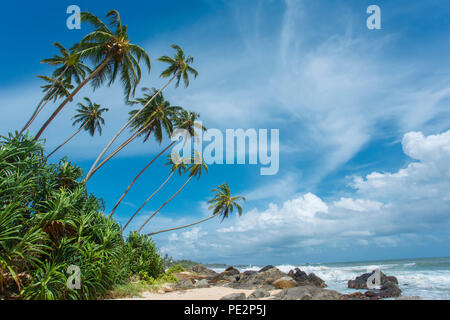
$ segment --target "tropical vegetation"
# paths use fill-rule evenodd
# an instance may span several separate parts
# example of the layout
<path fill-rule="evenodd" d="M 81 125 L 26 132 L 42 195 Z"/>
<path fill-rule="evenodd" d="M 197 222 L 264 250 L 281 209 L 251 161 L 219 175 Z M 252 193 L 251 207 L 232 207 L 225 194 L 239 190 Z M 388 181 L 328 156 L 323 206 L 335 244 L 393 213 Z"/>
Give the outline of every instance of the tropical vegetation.
<path fill-rule="evenodd" d="M 142 137 L 143 143 L 156 142 L 159 146 L 177 130 L 183 130 L 185 139 L 196 139 L 197 131 L 207 130 L 198 121 L 200 114 L 171 104 L 162 93 L 175 79 L 175 88 L 183 82 L 185 89 L 190 85 L 191 77 L 196 78 L 199 74 L 193 67 L 194 58 L 186 55 L 179 45 L 170 46 L 176 51 L 173 57 L 161 56 L 158 61 L 167 64 L 167 68 L 159 75 L 168 81 L 158 89 L 142 88 L 142 97 L 134 98 L 144 70 L 150 72 L 151 65 L 148 53 L 142 48 L 130 42 L 127 28 L 116 9 L 106 13 L 107 24 L 90 12 L 81 13 L 82 20 L 94 29 L 69 49 L 57 42 L 53 43 L 60 53 L 40 61 L 55 68 L 48 76 L 38 76 L 47 83 L 41 87 L 44 94 L 21 130 L 0 137 L 0 299 L 95 299 L 133 294 L 140 290 L 152 288 L 164 282 L 176 282 L 175 273 L 184 269 L 168 256 L 163 257 L 150 236 L 141 233 L 148 222 L 177 196 L 193 178 L 200 179 L 203 173 L 208 173 L 208 167 L 199 154 L 183 155 L 169 153 L 167 164 L 170 168 L 167 177 L 142 204 L 123 227 L 112 216 L 136 182 L 159 157 L 167 152 L 177 141 L 170 142 L 137 173 L 110 213 L 106 214 L 104 200 L 88 192 L 87 183 L 92 175 L 135 139 Z M 86 175 L 81 168 L 67 158 L 55 159 L 53 155 L 82 131 L 86 131 L 93 137 L 102 134 L 107 109 L 85 96 L 80 103 L 77 94 L 89 83 L 94 89 L 114 83 L 119 76 L 124 93 L 124 105 L 137 106 L 99 154 Z M 63 109 L 73 103 L 78 105 L 72 126 L 78 126 L 74 133 L 48 154 L 42 135 Z M 139 228 L 124 235 L 125 230 L 141 210 L 167 183 L 176 173 L 179 177 L 187 173 L 187 179 Z M 153 234 L 185 228 L 221 216 L 223 220 L 236 210 L 241 214 L 243 209 L 238 203 L 243 197 L 231 195 L 228 185 L 223 184 L 212 191 L 217 193 L 211 201 L 212 216 L 189 225 L 153 232 Z M 45 106 L 62 100 L 34 136 L 30 130 Z M 118 137 L 128 128 L 130 136 L 107 156 L 106 154 Z M 82 285 L 78 288 L 70 285 L 77 267 Z"/>

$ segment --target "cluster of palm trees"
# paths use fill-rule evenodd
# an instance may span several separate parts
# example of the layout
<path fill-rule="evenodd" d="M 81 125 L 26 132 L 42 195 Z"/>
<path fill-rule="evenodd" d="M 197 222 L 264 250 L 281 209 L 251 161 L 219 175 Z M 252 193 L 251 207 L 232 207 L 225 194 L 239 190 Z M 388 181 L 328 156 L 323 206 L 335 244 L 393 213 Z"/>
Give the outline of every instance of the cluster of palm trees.
<path fill-rule="evenodd" d="M 170 137 L 175 129 L 184 129 L 191 137 L 195 137 L 197 130 L 206 130 L 204 126 L 199 127 L 198 120 L 199 114 L 173 105 L 164 98 L 163 91 L 174 81 L 177 88 L 182 82 L 187 89 L 190 83 L 190 77 L 196 78 L 199 74 L 192 66 L 194 58 L 186 55 L 178 45 L 170 46 L 176 51 L 173 57 L 161 56 L 158 61 L 167 64 L 167 68 L 160 74 L 168 81 L 160 88 L 142 88 L 142 97 L 133 99 L 144 70 L 150 72 L 151 66 L 149 55 L 144 49 L 130 42 L 126 25 L 123 24 L 119 12 L 114 9 L 105 14 L 110 23 L 104 22 L 92 13 L 86 12 L 81 13 L 82 22 L 90 24 L 94 29 L 69 50 L 59 43 L 53 43 L 60 53 L 42 62 L 56 67 L 51 76 L 40 76 L 47 84 L 43 86 L 44 96 L 19 134 L 24 134 L 49 102 L 61 101 L 49 118 L 43 124 L 35 135 L 37 141 L 56 117 L 88 83 L 95 89 L 105 84 L 109 86 L 119 77 L 123 88 L 126 104 L 138 107 L 129 113 L 129 117 L 123 126 L 116 132 L 96 158 L 83 181 L 85 183 L 103 166 L 135 139 L 142 137 L 144 143 L 153 137 L 160 145 L 166 136 Z M 163 208 L 182 191 L 185 186 L 195 177 L 199 180 L 203 172 L 208 173 L 208 167 L 197 153 L 176 163 L 169 158 L 167 165 L 171 166 L 168 177 L 143 203 L 122 228 L 122 233 L 142 209 L 166 184 L 176 172 L 180 175 L 187 173 L 188 177 L 184 184 L 141 225 L 138 232 Z M 108 110 L 84 96 L 84 103 L 79 102 L 73 125 L 78 127 L 74 133 L 54 150 L 48 154 L 47 159 L 83 130 L 94 136 L 97 132 L 101 135 L 104 123 L 103 114 Z M 245 199 L 241 197 L 231 197 L 228 184 L 222 184 L 213 192 L 218 192 L 212 200 L 213 215 L 205 219 L 188 225 L 165 230 L 156 231 L 152 234 L 183 228 L 211 219 L 219 214 L 225 219 L 236 207 L 240 215 L 242 210 L 236 201 Z M 177 141 L 172 141 L 137 173 L 110 213 L 110 218 L 115 213 L 118 207 L 135 183 L 149 167 Z M 127 128 L 130 134 L 122 144 L 111 151 L 112 145 Z"/>

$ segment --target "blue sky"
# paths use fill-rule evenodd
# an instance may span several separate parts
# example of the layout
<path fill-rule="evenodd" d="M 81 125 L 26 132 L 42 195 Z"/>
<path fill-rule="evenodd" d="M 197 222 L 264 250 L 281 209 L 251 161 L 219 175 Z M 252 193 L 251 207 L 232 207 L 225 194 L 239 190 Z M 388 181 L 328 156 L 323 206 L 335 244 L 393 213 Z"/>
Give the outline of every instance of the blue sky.
<path fill-rule="evenodd" d="M 441 256 L 448 255 L 450 236 L 450 107 L 450 40 L 450 1 L 203 1 L 57 1 L 27 2 L 2 4 L 0 15 L 8 31 L 3 35 L 9 50 L 1 50 L 0 98 L 2 111 L 0 135 L 22 126 L 41 96 L 39 74 L 49 74 L 52 70 L 38 61 L 54 54 L 53 40 L 70 47 L 90 29 L 83 24 L 81 31 L 66 29 L 66 6 L 74 4 L 101 17 L 111 8 L 119 9 L 132 41 L 146 48 L 152 60 L 152 72 L 142 78 L 141 87 L 160 87 L 164 82 L 158 77 L 163 67 L 156 59 L 160 56 L 173 54 L 169 44 L 176 43 L 194 57 L 199 76 L 188 89 L 170 87 L 164 95 L 172 103 L 200 113 L 205 126 L 222 130 L 240 128 L 280 128 L 280 170 L 276 176 L 259 176 L 259 166 L 241 165 L 211 165 L 209 174 L 198 181 L 193 181 L 145 227 L 148 232 L 197 220 L 208 215 L 205 202 L 211 196 L 210 189 L 227 181 L 233 192 L 247 197 L 244 215 L 220 222 L 212 221 L 183 231 L 158 235 L 154 239 L 164 252 L 176 257 L 208 262 L 267 264 Z M 166 139 L 162 144 L 135 142 L 94 176 L 89 183 L 90 191 L 105 199 L 108 212 L 136 173 L 166 144 Z M 81 134 L 54 156 L 59 158 L 66 154 L 86 170 L 116 129 L 124 123 L 129 107 L 124 104 L 121 87 L 115 85 L 94 91 L 84 88 L 77 100 L 86 96 L 112 110 L 105 116 L 107 124 L 102 137 L 93 139 Z M 122 224 L 168 175 L 162 158 L 139 181 L 119 208 L 117 218 Z M 51 125 L 45 133 L 49 150 L 74 132 L 70 120 L 76 106 L 72 104 Z M 136 228 L 185 181 L 186 176 L 172 180 L 148 205 L 132 227 Z M 368 30 L 366 9 L 371 3 L 381 7 L 382 30 Z M 31 128 L 34 133 L 55 106 L 49 106 Z"/>

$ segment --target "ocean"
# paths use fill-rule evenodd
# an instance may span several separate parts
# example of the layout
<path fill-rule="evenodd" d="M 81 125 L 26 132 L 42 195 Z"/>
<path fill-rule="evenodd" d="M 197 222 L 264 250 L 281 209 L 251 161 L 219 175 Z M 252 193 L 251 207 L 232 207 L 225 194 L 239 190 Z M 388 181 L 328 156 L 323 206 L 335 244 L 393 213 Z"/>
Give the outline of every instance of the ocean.
<path fill-rule="evenodd" d="M 341 293 L 351 293 L 358 290 L 347 288 L 347 281 L 356 277 L 377 267 L 386 275 L 398 277 L 399 285 L 403 296 L 418 296 L 424 299 L 450 299 L 450 258 L 418 258 L 414 259 L 388 260 L 334 263 L 310 263 L 295 265 L 276 265 L 280 270 L 287 273 L 290 269 L 298 268 L 307 273 L 313 272 L 325 281 L 329 288 L 337 291 Z M 259 270 L 262 266 L 249 265 L 245 266 L 240 265 L 235 267 L 241 271 L 252 270 Z M 218 272 L 222 272 L 225 268 L 211 268 Z"/>

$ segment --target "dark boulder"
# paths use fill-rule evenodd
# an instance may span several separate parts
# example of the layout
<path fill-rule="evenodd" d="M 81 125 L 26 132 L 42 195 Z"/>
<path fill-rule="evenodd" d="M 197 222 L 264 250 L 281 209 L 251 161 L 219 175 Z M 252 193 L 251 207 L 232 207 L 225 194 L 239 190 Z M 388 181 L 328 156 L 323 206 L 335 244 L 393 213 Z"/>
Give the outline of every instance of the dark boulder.
<path fill-rule="evenodd" d="M 313 273 L 307 274 L 303 271 L 298 268 L 293 269 L 295 270 L 289 270 L 291 271 L 287 274 L 290 276 L 297 282 L 299 286 L 303 286 L 310 285 L 322 288 L 328 287 L 327 286 L 324 280 L 317 276 Z"/>
<path fill-rule="evenodd" d="M 231 276 L 238 275 L 240 274 L 240 271 L 237 269 L 231 266 L 227 267 L 223 273 Z"/>
<path fill-rule="evenodd" d="M 273 268 L 276 268 L 272 265 L 268 265 L 264 267 L 257 272 L 264 272 Z"/>
<path fill-rule="evenodd" d="M 367 284 L 367 282 L 368 278 L 374 274 L 375 270 L 370 273 L 365 273 L 359 276 L 352 280 L 348 280 L 348 288 L 361 289 L 368 289 Z M 380 281 L 382 286 L 388 282 L 391 282 L 398 285 L 398 281 L 396 277 L 392 276 L 387 276 L 382 272 L 380 272 Z"/>
<path fill-rule="evenodd" d="M 341 294 L 336 291 L 332 290 L 325 289 L 314 286 L 307 285 L 305 286 L 296 287 L 292 288 L 284 289 L 273 297 L 278 300 L 341 300 Z"/>
<path fill-rule="evenodd" d="M 209 276 L 213 276 L 217 274 L 215 271 L 208 268 L 202 265 L 196 265 L 191 268 L 192 272 L 194 272 L 200 274 Z"/>

